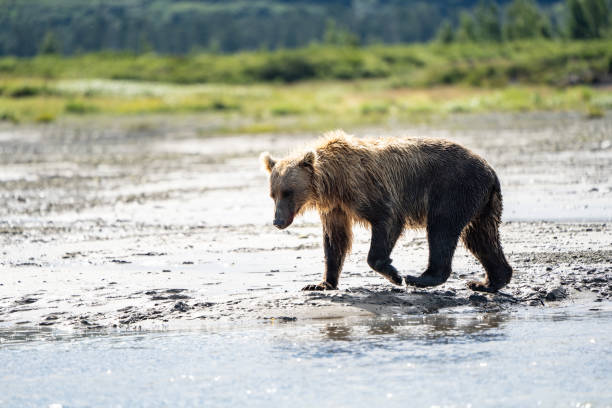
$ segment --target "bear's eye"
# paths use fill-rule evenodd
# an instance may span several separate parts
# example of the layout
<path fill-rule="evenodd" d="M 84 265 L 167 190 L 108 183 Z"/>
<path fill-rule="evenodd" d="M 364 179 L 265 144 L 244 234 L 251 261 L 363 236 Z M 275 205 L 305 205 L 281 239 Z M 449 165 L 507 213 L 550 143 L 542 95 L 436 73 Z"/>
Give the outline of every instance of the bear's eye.
<path fill-rule="evenodd" d="M 292 196 L 293 192 L 294 191 L 288 190 L 283 190 L 281 194 L 282 198 L 288 198 Z"/>

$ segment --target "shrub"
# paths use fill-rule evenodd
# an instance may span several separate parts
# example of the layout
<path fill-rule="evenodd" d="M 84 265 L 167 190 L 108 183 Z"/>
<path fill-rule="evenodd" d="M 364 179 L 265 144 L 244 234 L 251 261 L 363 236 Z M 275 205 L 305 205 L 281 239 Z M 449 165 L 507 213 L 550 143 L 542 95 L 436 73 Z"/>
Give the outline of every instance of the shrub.
<path fill-rule="evenodd" d="M 587 109 L 586 116 L 589 119 L 596 119 L 604 117 L 604 111 L 600 108 L 596 106 L 592 105 L 589 105 Z"/>
<path fill-rule="evenodd" d="M 41 88 L 39 87 L 28 85 L 22 85 L 12 89 L 8 91 L 8 95 L 14 98 L 31 97 L 36 96 L 43 93 Z"/>
<path fill-rule="evenodd" d="M 65 111 L 69 113 L 78 114 L 82 114 L 93 113 L 99 110 L 95 106 L 78 101 L 68 101 L 65 105 Z"/>
<path fill-rule="evenodd" d="M 38 114 L 35 119 L 36 122 L 41 123 L 51 123 L 51 122 L 55 121 L 56 117 L 52 114 L 47 112 L 43 112 L 43 113 Z"/>
<path fill-rule="evenodd" d="M 0 112 L 0 121 L 5 121 L 15 123 L 13 124 L 19 123 L 19 120 L 17 116 L 12 112 L 6 111 L 2 111 L 4 112 Z"/>
<path fill-rule="evenodd" d="M 272 115 L 279 116 L 284 116 L 301 114 L 303 111 L 299 107 L 291 105 L 283 104 L 285 105 L 279 105 L 272 107 L 270 111 Z"/>
<path fill-rule="evenodd" d="M 365 104 L 361 106 L 361 113 L 364 115 L 369 115 L 374 114 L 383 115 L 388 113 L 390 108 L 388 103 L 380 102 L 376 102 L 378 103 L 371 103 Z"/>
<path fill-rule="evenodd" d="M 240 110 L 240 105 L 222 100 L 217 99 L 212 101 L 209 108 L 215 111 L 225 111 Z"/>

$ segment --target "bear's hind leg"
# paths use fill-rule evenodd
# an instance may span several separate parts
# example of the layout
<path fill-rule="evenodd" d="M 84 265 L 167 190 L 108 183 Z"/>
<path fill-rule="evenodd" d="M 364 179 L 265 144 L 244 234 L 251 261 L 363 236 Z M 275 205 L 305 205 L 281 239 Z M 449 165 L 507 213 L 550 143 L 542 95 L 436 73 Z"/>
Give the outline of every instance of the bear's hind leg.
<path fill-rule="evenodd" d="M 486 279 L 482 282 L 473 281 L 468 283 L 468 287 L 475 291 L 488 292 L 492 293 L 496 292 L 510 282 L 512 275 L 512 269 L 508 263 L 503 252 L 499 238 L 498 227 L 499 223 L 494 215 L 489 215 L 481 216 L 472 221 L 465 229 L 462 234 L 462 239 L 465 245 L 482 264 L 486 272 Z"/>
<path fill-rule="evenodd" d="M 382 222 L 372 223 L 372 235 L 371 244 L 367 260 L 368 264 L 372 269 L 380 274 L 391 282 L 397 285 L 402 285 L 403 281 L 395 267 L 391 264 L 392 260 L 390 257 L 391 252 L 397 240 L 401 234 L 403 226 L 403 222 L 394 222 L 389 220 Z"/>
<path fill-rule="evenodd" d="M 443 219 L 432 220 L 430 219 L 427 226 L 427 236 L 429 247 L 429 260 L 427 270 L 419 277 L 409 275 L 405 276 L 406 285 L 420 287 L 438 286 L 446 282 L 451 273 L 452 258 L 459 238 L 460 233 L 457 229 L 452 227 L 452 223 L 443 222 Z"/>

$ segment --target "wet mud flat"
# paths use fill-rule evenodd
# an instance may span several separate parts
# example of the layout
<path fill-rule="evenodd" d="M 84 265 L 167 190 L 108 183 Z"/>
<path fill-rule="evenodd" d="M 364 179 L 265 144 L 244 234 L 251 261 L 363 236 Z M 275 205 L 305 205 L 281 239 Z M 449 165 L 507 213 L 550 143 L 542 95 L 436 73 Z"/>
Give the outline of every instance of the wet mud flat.
<path fill-rule="evenodd" d="M 481 266 L 461 245 L 455 255 L 453 275 L 445 285 L 431 289 L 394 287 L 366 266 L 369 230 L 356 228 L 354 250 L 346 262 L 338 292 L 300 292 L 302 286 L 320 281 L 323 269 L 320 226 L 316 214 L 309 214 L 284 232 L 271 226 L 272 210 L 266 176 L 259 168 L 258 155 L 263 149 L 280 154 L 314 140 L 318 134 L 217 135 L 209 129 L 205 118 L 158 117 L 147 120 L 145 127 L 140 118 L 104 119 L 39 126 L 1 125 L 0 139 L 0 326 L 7 330 L 22 328 L 91 330 L 200 328 L 212 324 L 244 322 L 292 322 L 334 318 L 426 315 L 438 313 L 489 312 L 556 307 L 572 304 L 588 305 L 594 312 L 610 304 L 612 285 L 612 116 L 587 121 L 578 114 L 541 113 L 514 115 L 469 115 L 448 118 L 436 125 L 398 126 L 354 130 L 360 136 L 386 135 L 448 138 L 479 152 L 498 171 L 504 196 L 504 223 L 501 230 L 502 243 L 515 273 L 512 283 L 499 294 L 472 293 L 465 284 L 484 275 Z M 406 231 L 391 256 L 402 274 L 418 274 L 426 267 L 427 245 L 424 231 Z"/>

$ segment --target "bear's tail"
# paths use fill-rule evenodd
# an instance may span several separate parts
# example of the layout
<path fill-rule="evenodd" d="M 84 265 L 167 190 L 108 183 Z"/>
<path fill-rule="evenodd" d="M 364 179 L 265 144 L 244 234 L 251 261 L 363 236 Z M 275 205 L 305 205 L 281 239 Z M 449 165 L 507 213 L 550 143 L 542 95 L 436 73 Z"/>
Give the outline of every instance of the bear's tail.
<path fill-rule="evenodd" d="M 487 216 L 493 219 L 490 221 L 494 221 L 497 226 L 501 223 L 501 217 L 503 209 L 503 205 L 501 192 L 501 188 L 499 180 L 496 174 L 494 174 L 494 182 L 490 194 L 488 202 L 485 205 L 482 216 Z"/>

